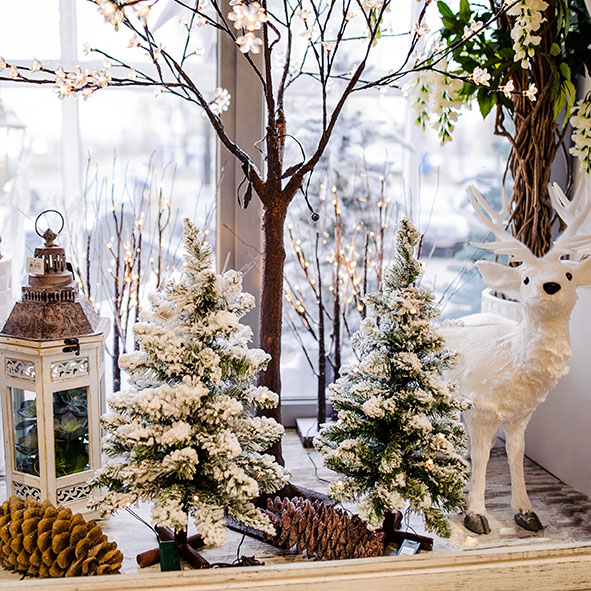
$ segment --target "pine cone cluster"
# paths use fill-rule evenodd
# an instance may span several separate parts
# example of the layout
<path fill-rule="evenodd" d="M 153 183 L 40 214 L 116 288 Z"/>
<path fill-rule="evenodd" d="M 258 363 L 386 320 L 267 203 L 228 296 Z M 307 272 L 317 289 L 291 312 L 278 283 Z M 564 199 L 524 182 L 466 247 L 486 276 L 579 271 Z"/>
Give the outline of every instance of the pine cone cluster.
<path fill-rule="evenodd" d="M 298 497 L 292 499 L 276 497 L 267 501 L 267 512 L 275 527 L 276 535 L 267 541 L 277 546 L 289 549 L 296 545 L 298 552 L 306 551 L 308 556 L 331 560 L 338 559 L 371 557 L 383 555 L 385 546 L 385 536 L 383 532 L 370 532 L 358 515 L 351 516 L 342 509 L 327 504 L 319 500 L 312 501 Z"/>
<path fill-rule="evenodd" d="M 115 574 L 119 572 L 123 557 L 115 542 L 110 543 L 94 520 L 87 522 L 80 514 L 72 514 L 71 510 L 60 507 L 56 508 L 48 500 L 41 504 L 29 497 L 25 500 L 15 496 L 0 505 L 0 563 L 6 568 L 39 577 L 67 577 L 85 575 Z"/>

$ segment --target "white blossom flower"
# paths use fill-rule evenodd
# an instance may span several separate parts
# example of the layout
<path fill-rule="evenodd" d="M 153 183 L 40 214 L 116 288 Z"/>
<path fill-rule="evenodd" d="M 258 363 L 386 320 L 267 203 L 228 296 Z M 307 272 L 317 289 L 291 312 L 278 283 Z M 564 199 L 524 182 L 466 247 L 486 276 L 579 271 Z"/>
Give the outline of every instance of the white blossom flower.
<path fill-rule="evenodd" d="M 83 45 L 83 55 L 88 56 L 91 52 L 95 51 L 94 50 L 86 41 Z"/>
<path fill-rule="evenodd" d="M 540 43 L 541 37 L 535 34 L 546 19 L 543 15 L 543 13 L 549 5 L 543 0 L 522 0 L 510 8 L 507 13 L 515 18 L 514 24 L 510 34 L 513 41 L 514 61 L 521 62 L 522 68 L 529 69 L 528 57 L 532 57 L 535 53 L 535 49 Z"/>
<path fill-rule="evenodd" d="M 109 23 L 117 28 L 119 24 L 123 19 L 123 14 L 122 12 L 115 2 L 101 0 L 97 0 L 98 8 L 99 12 L 103 15 L 105 22 Z"/>
<path fill-rule="evenodd" d="M 239 36 L 236 40 L 237 45 L 238 45 L 241 52 L 244 53 L 252 52 L 254 54 L 260 53 L 261 46 L 263 45 L 263 41 L 259 38 L 255 36 L 255 34 L 251 32 L 247 32 L 245 35 Z"/>
<path fill-rule="evenodd" d="M 163 50 L 164 50 L 164 46 L 160 43 L 155 47 L 153 47 L 152 52 L 153 60 L 158 61 L 161 59 Z"/>
<path fill-rule="evenodd" d="M 490 85 L 489 81 L 491 77 L 486 68 L 482 69 L 479 67 L 475 67 L 473 72 L 467 77 L 475 82 L 473 83 L 483 86 L 488 86 Z"/>
<path fill-rule="evenodd" d="M 234 29 L 245 29 L 250 32 L 261 29 L 264 23 L 268 21 L 268 17 L 263 7 L 257 2 L 253 2 L 247 5 L 240 3 L 234 4 L 232 10 L 228 15 L 228 19 L 234 22 Z"/>
<path fill-rule="evenodd" d="M 43 69 L 43 65 L 41 61 L 37 58 L 33 58 L 33 63 L 31 67 L 31 71 L 40 71 Z"/>
<path fill-rule="evenodd" d="M 20 77 L 20 73 L 18 71 L 17 67 L 14 65 L 12 65 L 9 72 L 8 77 L 12 79 L 16 79 Z"/>
<path fill-rule="evenodd" d="M 325 50 L 329 53 L 330 53 L 334 50 L 336 46 L 336 42 L 322 41 L 321 43 Z"/>
<path fill-rule="evenodd" d="M 462 37 L 462 39 L 466 40 L 478 31 L 483 27 L 483 22 L 481 21 L 475 21 L 477 22 L 473 22 L 470 26 L 466 26 L 464 27 L 464 31 Z"/>
<path fill-rule="evenodd" d="M 512 94 L 515 90 L 514 82 L 511 78 L 505 85 L 501 85 L 499 88 L 504 95 L 508 98 L 510 99 L 512 98 Z"/>
<path fill-rule="evenodd" d="M 130 48 L 137 47 L 141 45 L 139 41 L 136 33 L 134 32 L 131 38 L 129 39 L 128 44 L 128 48 Z"/>
<path fill-rule="evenodd" d="M 201 27 L 205 26 L 209 24 L 209 20 L 205 17 L 201 15 L 195 15 L 193 21 L 193 25 L 197 27 Z"/>
<path fill-rule="evenodd" d="M 463 102 L 459 94 L 462 87 L 461 80 L 448 77 L 433 71 L 417 71 L 412 75 L 410 83 L 405 84 L 404 91 L 411 98 L 411 105 L 416 116 L 415 123 L 424 129 L 429 122 L 438 131 L 442 145 L 450 140 L 458 117 L 458 111 Z"/>
<path fill-rule="evenodd" d="M 430 30 L 427 24 L 423 23 L 415 22 L 412 27 L 411 29 L 411 33 L 415 34 L 419 37 L 425 34 Z"/>
<path fill-rule="evenodd" d="M 585 98 L 579 101 L 573 111 L 573 115 L 570 120 L 573 130 L 572 137 L 573 145 L 570 149 L 570 153 L 579 158 L 580 162 L 580 170 L 588 174 L 591 174 L 591 96 L 589 93 Z"/>
<path fill-rule="evenodd" d="M 91 75 L 94 83 L 97 87 L 101 88 L 105 88 L 108 86 L 112 79 L 105 69 L 98 70 L 94 69 Z"/>
<path fill-rule="evenodd" d="M 536 95 L 538 91 L 537 86 L 533 83 L 531 83 L 526 91 L 524 91 L 524 96 L 526 97 L 533 102 L 537 101 L 536 100 Z"/>
<path fill-rule="evenodd" d="M 64 100 L 62 99 L 69 98 L 72 94 L 72 85 L 70 80 L 58 73 L 55 80 L 53 90 L 57 93 L 59 100 Z"/>
<path fill-rule="evenodd" d="M 303 21 L 306 22 L 309 18 L 311 14 L 309 10 L 304 8 L 300 8 L 296 13 L 296 17 L 297 17 Z"/>
<path fill-rule="evenodd" d="M 134 6 L 134 12 L 136 16 L 142 25 L 146 26 L 149 16 L 150 16 L 151 6 L 147 4 L 143 4 L 140 2 Z"/>
<path fill-rule="evenodd" d="M 6 68 L 8 64 L 2 56 L 0 56 L 0 70 L 2 70 Z"/>
<path fill-rule="evenodd" d="M 384 3 L 384 0 L 363 0 L 363 8 L 367 11 L 368 11 L 375 9 L 381 9 Z"/>
<path fill-rule="evenodd" d="M 95 89 L 91 87 L 86 87 L 80 91 L 80 95 L 81 94 L 84 101 L 85 101 L 94 93 Z"/>
<path fill-rule="evenodd" d="M 86 68 L 82 69 L 81 67 L 77 65 L 72 72 L 70 72 L 67 76 L 71 84 L 72 90 L 79 90 L 83 88 L 88 85 L 90 73 Z"/>
<path fill-rule="evenodd" d="M 198 58 L 204 57 L 205 53 L 205 48 L 201 45 L 197 45 L 191 50 L 190 54 Z"/>
<path fill-rule="evenodd" d="M 214 114 L 219 115 L 223 112 L 227 111 L 230 105 L 231 101 L 231 95 L 228 90 L 218 87 L 216 90 L 214 98 L 210 103 L 210 108 Z"/>

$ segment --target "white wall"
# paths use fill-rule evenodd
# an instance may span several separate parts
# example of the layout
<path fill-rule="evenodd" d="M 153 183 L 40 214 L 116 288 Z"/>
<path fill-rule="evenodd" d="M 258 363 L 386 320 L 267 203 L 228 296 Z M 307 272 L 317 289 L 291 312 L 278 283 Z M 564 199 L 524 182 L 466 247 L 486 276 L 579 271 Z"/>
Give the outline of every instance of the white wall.
<path fill-rule="evenodd" d="M 526 433 L 526 455 L 563 481 L 587 495 L 591 496 L 591 289 L 579 288 L 579 300 L 573 311 L 570 324 L 573 355 L 569 363 L 570 371 L 549 395 L 547 400 L 535 411 Z"/>

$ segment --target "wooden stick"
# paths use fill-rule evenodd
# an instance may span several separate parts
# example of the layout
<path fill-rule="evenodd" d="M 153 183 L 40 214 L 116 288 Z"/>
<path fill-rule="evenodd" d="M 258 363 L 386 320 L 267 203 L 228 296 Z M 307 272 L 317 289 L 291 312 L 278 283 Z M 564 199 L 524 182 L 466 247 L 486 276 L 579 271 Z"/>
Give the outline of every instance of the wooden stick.
<path fill-rule="evenodd" d="M 203 568 L 209 565 L 209 563 L 201 554 L 196 551 L 190 546 L 188 544 L 184 544 L 179 547 L 179 553 L 181 557 L 190 564 L 192 568 L 198 569 Z"/>
<path fill-rule="evenodd" d="M 189 549 L 184 555 L 182 549 L 183 543 L 179 546 L 180 557 L 191 556 L 191 560 L 185 558 L 193 568 L 201 568 L 209 563 L 195 550 L 205 545 L 202 536 L 198 534 L 194 534 L 186 539 L 184 543 Z M 160 553 L 159 548 L 154 548 L 138 554 L 136 560 L 141 569 L 159 563 L 160 559 Z M 155 528 L 161 541 L 170 541 L 175 539 L 175 532 L 170 528 L 156 525 Z M 194 566 L 193 562 L 200 565 L 201 566 Z"/>

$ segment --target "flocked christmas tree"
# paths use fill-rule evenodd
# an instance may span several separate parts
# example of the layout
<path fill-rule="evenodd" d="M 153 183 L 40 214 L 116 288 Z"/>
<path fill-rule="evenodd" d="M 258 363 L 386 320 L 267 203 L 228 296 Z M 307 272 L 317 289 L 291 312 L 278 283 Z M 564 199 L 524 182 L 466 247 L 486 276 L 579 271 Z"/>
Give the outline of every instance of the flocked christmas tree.
<path fill-rule="evenodd" d="M 341 377 L 330 387 L 332 404 L 338 414 L 338 422 L 323 429 L 314 444 L 324 454 L 326 466 L 343 476 L 330 486 L 329 495 L 341 501 L 358 501 L 358 512 L 372 530 L 382 525 L 386 513 L 404 509 L 408 501 L 408 510 L 423 514 L 427 529 L 444 536 L 451 534 L 445 513 L 460 510 L 463 505 L 462 489 L 467 479 L 467 466 L 462 456 L 465 449 L 465 432 L 459 420 L 459 412 L 468 405 L 453 394 L 453 386 L 442 379 L 442 372 L 453 364 L 454 355 L 446 349 L 444 341 L 434 330 L 431 323 L 438 315 L 431 292 L 416 285 L 422 269 L 413 252 L 420 235 L 409 220 L 403 219 L 398 232 L 396 260 L 385 279 L 383 292 L 367 296 L 369 315 L 351 341 L 360 363 L 341 368 Z"/>
<path fill-rule="evenodd" d="M 241 292 L 242 281 L 239 273 L 231 271 L 219 276 L 212 268 L 211 250 L 195 227 L 186 219 L 185 224 L 186 253 L 183 279 L 150 296 L 153 311 L 143 314 L 134 331 L 142 349 L 121 357 L 120 365 L 129 376 L 129 387 L 111 396 L 108 402 L 113 412 L 101 418 L 106 434 L 104 450 L 112 459 L 96 476 L 94 484 L 104 489 L 93 504 L 105 514 L 141 501 L 152 501 L 152 519 L 161 526 L 175 527 L 176 532 L 186 532 L 190 514 L 206 544 L 220 545 L 225 541 L 225 513 L 244 525 L 273 534 L 274 530 L 267 516 L 251 502 L 259 494 L 279 490 L 288 478 L 272 456 L 261 453 L 282 435 L 283 427 L 270 418 L 254 417 L 251 410 L 258 407 L 274 407 L 279 397 L 266 388 L 253 385 L 258 372 L 266 366 L 269 356 L 261 350 L 247 347 L 252 332 L 238 320 L 254 306 L 254 297 Z"/>

